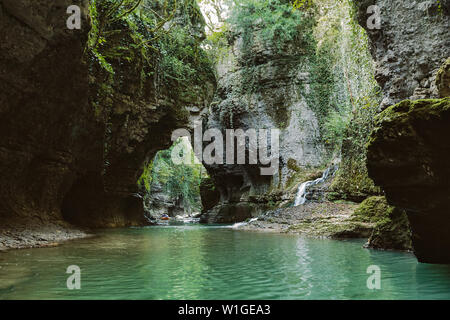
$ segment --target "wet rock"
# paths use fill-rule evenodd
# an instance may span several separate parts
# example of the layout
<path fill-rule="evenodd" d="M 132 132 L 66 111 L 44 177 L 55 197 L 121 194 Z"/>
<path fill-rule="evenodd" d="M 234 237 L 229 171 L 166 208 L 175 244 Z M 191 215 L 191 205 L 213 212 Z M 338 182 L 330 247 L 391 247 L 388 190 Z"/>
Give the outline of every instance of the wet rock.
<path fill-rule="evenodd" d="M 405 210 L 411 227 L 414 252 L 420 262 L 441 263 L 450 263 L 450 197 L 450 168 L 447 163 L 450 156 L 450 149 L 447 138 L 450 134 L 450 98 L 432 100 L 404 101 L 387 109 L 376 117 L 376 129 L 372 133 L 368 144 L 367 165 L 370 177 L 384 190 L 389 204 Z"/>
<path fill-rule="evenodd" d="M 216 206 L 209 210 L 200 217 L 200 223 L 232 223 L 244 221 L 247 219 L 257 216 L 263 212 L 264 207 L 258 205 L 253 203 L 241 202 L 237 203 L 229 203 L 216 205 Z"/>

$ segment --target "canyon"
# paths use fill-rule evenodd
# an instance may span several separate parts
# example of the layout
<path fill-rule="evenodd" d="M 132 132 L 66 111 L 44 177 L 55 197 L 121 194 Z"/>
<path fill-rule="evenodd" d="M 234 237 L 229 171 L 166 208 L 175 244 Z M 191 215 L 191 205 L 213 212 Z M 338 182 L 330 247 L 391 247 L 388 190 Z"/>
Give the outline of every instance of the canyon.
<path fill-rule="evenodd" d="M 225 136 L 226 130 L 280 129 L 279 155 L 271 160 L 279 164 L 274 175 L 260 175 L 260 164 L 245 163 L 225 164 L 203 162 L 209 178 L 203 177 L 199 188 L 203 204 L 202 223 L 237 223 L 279 210 L 300 219 L 297 230 L 301 229 L 303 209 L 290 209 L 301 184 L 318 179 L 329 166 L 338 165 L 340 169 L 323 185 L 313 186 L 305 200 L 341 210 L 347 215 L 356 214 L 363 234 L 372 248 L 413 250 L 420 262 L 450 263 L 449 169 L 445 161 L 450 150 L 447 143 L 449 118 L 450 1 L 417 0 L 406 2 L 387 0 L 345 1 L 340 5 L 330 0 L 316 0 L 315 7 L 290 10 L 291 2 L 278 0 L 268 5 L 255 4 L 257 10 L 267 15 L 278 10 L 284 12 L 280 21 L 253 19 L 253 11 L 236 13 L 236 20 L 230 20 L 227 30 L 216 34 L 216 43 L 205 35 L 205 21 L 196 0 L 173 1 L 166 0 L 125 1 L 124 7 L 113 7 L 109 1 L 59 0 L 48 3 L 25 0 L 0 0 L 0 249 L 53 245 L 63 240 L 87 236 L 94 229 L 148 225 L 145 198 L 150 191 L 138 186 L 138 181 L 158 153 L 172 146 L 171 134 L 182 127 L 194 135 L 196 123 L 203 122 L 202 130 L 215 129 Z M 66 26 L 67 8 L 70 4 L 81 7 L 81 29 L 68 30 Z M 367 7 L 377 5 L 381 13 L 381 29 L 367 29 Z M 152 202 L 167 198 L 159 184 Z M 217 51 L 205 50 L 205 40 Z"/>

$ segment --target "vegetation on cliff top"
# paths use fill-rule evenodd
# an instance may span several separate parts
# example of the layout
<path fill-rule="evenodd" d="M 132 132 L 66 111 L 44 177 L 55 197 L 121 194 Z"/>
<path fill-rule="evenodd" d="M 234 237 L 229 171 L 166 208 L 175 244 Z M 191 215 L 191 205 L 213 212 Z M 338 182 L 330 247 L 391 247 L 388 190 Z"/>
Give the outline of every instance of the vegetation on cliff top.
<path fill-rule="evenodd" d="M 92 27 L 89 37 L 89 49 L 104 69 L 114 74 L 114 68 L 111 62 L 136 62 L 137 57 L 145 60 L 142 66 L 143 77 L 150 77 L 158 73 L 158 77 L 166 84 L 175 79 L 179 85 L 188 83 L 202 81 L 202 69 L 210 71 L 211 66 L 205 52 L 200 47 L 200 43 L 203 38 L 203 17 L 195 0 L 159 0 L 155 1 L 143 0 L 124 0 L 119 2 L 110 0 L 93 0 L 90 4 L 90 13 L 92 21 Z"/>
<path fill-rule="evenodd" d="M 288 54 L 293 44 L 300 49 L 295 53 L 299 64 L 309 69 L 309 88 L 303 88 L 299 94 L 303 95 L 316 115 L 320 125 L 323 143 L 327 146 L 330 156 L 336 154 L 340 148 L 351 113 L 358 105 L 372 103 L 374 82 L 371 61 L 367 46 L 367 38 L 353 17 L 354 13 L 350 1 L 343 2 L 341 6 L 335 6 L 327 0 L 299 0 L 295 1 L 273 0 L 266 2 L 251 0 L 233 1 L 226 26 L 231 34 L 238 35 L 242 38 L 239 61 L 243 70 L 242 91 L 253 93 L 257 88 L 257 68 L 261 61 L 255 61 L 256 57 L 254 50 L 261 46 L 281 56 Z M 359 79 L 358 72 L 371 70 L 372 79 Z M 280 122 L 281 127 L 288 124 L 289 119 Z M 277 112 L 276 119 L 281 117 Z"/>
<path fill-rule="evenodd" d="M 158 98 L 162 93 L 171 95 L 175 100 L 192 100 L 196 98 L 195 94 L 187 94 L 194 85 L 199 85 L 209 80 L 214 75 L 210 61 L 205 51 L 200 47 L 204 36 L 203 29 L 204 23 L 202 15 L 195 0 L 125 0 L 121 1 L 103 0 L 92 0 L 89 5 L 92 24 L 86 53 L 88 57 L 92 74 L 91 83 L 92 90 L 97 93 L 92 100 L 93 105 L 100 111 L 105 106 L 111 105 L 114 92 L 128 93 L 145 99 L 152 98 Z"/>

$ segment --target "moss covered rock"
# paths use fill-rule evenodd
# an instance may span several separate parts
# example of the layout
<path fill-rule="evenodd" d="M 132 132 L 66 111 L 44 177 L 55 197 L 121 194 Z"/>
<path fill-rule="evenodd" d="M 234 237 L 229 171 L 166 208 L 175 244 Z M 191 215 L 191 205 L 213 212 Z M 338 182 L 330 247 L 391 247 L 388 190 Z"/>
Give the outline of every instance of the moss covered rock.
<path fill-rule="evenodd" d="M 382 249 L 410 250 L 412 249 L 410 230 L 408 221 L 404 211 L 389 205 L 384 196 L 375 196 L 365 199 L 354 212 L 354 216 L 355 220 L 359 220 L 367 222 L 376 223 L 368 242 L 367 246 L 371 248 Z"/>
<path fill-rule="evenodd" d="M 450 135 L 450 98 L 411 101 L 407 100 L 390 107 L 377 116 L 375 123 L 375 128 L 371 134 L 367 148 L 367 165 L 370 177 L 384 190 L 389 204 L 405 210 L 411 226 L 414 251 L 420 262 L 441 263 L 450 263 L 450 214 L 450 169 L 448 162 L 450 155 L 450 149 L 448 139 Z"/>

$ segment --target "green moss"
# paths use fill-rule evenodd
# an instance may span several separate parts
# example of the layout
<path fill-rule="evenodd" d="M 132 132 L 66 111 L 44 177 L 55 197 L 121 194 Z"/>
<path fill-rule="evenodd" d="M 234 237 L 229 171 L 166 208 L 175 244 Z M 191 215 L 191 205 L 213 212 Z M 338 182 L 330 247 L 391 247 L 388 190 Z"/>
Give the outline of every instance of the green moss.
<path fill-rule="evenodd" d="M 318 218 L 306 219 L 300 223 L 295 225 L 289 226 L 287 232 L 300 233 L 304 235 L 315 237 L 346 238 L 361 238 L 368 237 L 372 231 L 372 225 L 364 222 L 348 220 L 344 218 L 334 217 L 322 217 Z"/>
<path fill-rule="evenodd" d="M 340 167 L 330 188 L 338 198 L 356 201 L 361 201 L 369 196 L 378 195 L 382 194 L 380 188 L 376 187 L 372 179 L 369 178 L 366 163 L 366 156 L 367 152 L 366 147 L 371 132 L 374 127 L 374 119 L 378 111 L 379 93 L 376 87 L 373 87 L 371 92 L 357 101 L 358 108 L 354 111 L 352 119 L 345 131 L 342 146 L 342 159 Z"/>
<path fill-rule="evenodd" d="M 402 131 L 409 130 L 409 121 L 424 120 L 434 118 L 440 118 L 444 112 L 448 112 L 450 109 L 450 98 L 444 98 L 440 99 L 424 99 L 412 101 L 410 100 L 405 100 L 386 109 L 375 117 L 375 127 L 366 145 L 367 150 L 372 144 L 376 143 L 381 136 L 378 134 L 383 126 L 389 126 L 390 129 L 396 128 L 395 129 L 397 135 L 401 135 Z M 387 132 L 393 131 L 392 130 L 388 130 Z"/>
<path fill-rule="evenodd" d="M 444 98 L 440 99 L 422 99 L 413 101 L 411 100 L 404 100 L 399 103 L 388 108 L 379 114 L 376 118 L 377 125 L 382 121 L 391 120 L 398 116 L 402 116 L 406 114 L 414 115 L 412 116 L 417 117 L 423 117 L 427 118 L 434 115 L 439 116 L 441 112 L 445 111 L 450 109 L 450 98 Z"/>
<path fill-rule="evenodd" d="M 147 193 L 150 193 L 151 189 L 151 186 L 153 178 L 152 174 L 153 166 L 153 159 L 150 163 L 144 166 L 144 169 L 142 174 L 138 181 L 138 185 L 139 187 L 144 189 Z"/>
<path fill-rule="evenodd" d="M 410 232 L 408 219 L 404 211 L 389 205 L 384 196 L 374 196 L 363 201 L 355 211 L 351 220 L 366 222 L 375 223 L 374 229 L 368 241 L 369 247 L 386 249 L 409 250 L 412 248 L 411 234 Z"/>
<path fill-rule="evenodd" d="M 445 98 L 441 99 L 424 99 L 412 101 L 413 100 L 405 100 L 399 103 L 388 108 L 376 117 L 377 122 L 392 118 L 393 117 L 407 113 L 418 113 L 421 115 L 426 116 L 429 114 L 437 114 L 441 112 L 450 108 L 450 98 Z"/>
<path fill-rule="evenodd" d="M 287 166 L 289 169 L 294 171 L 297 172 L 301 171 L 301 168 L 297 165 L 297 161 L 295 159 L 289 158 L 287 164 Z"/>
<path fill-rule="evenodd" d="M 355 220 L 363 221 L 368 222 L 378 222 L 387 219 L 391 216 L 393 211 L 396 208 L 389 206 L 384 196 L 374 196 L 368 198 L 361 203 L 355 211 L 353 215 Z"/>
<path fill-rule="evenodd" d="M 360 202 L 369 196 L 381 194 L 381 189 L 374 184 L 373 180 L 369 178 L 365 162 L 349 161 L 337 174 L 330 187 L 330 193 L 328 196 L 328 200 L 338 200 L 338 199 L 354 201 Z"/>

